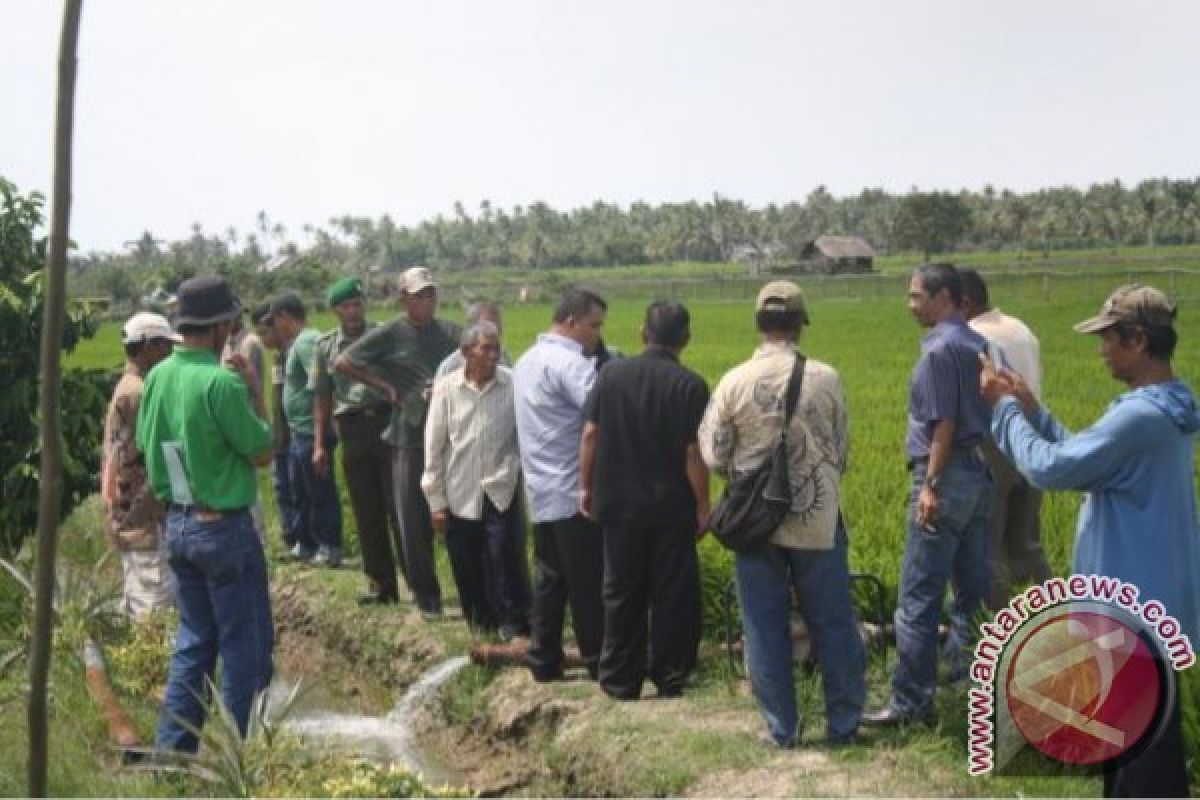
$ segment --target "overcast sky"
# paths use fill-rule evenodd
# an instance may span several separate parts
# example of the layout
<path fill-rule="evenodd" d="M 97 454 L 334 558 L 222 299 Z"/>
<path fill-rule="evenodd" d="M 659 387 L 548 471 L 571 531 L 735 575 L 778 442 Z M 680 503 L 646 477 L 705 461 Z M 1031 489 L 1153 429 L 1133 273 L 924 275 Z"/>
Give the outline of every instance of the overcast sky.
<path fill-rule="evenodd" d="M 455 199 L 475 210 L 482 198 L 504 207 L 541 200 L 563 209 L 602 199 L 616 203 L 704 200 L 717 191 L 755 205 L 801 199 L 818 184 L 841 196 L 867 187 L 977 189 L 986 184 L 1023 190 L 1046 186 L 1199 174 L 1200 3 L 1190 0 L 1134 2 L 1036 0 L 859 2 L 848 0 L 504 0 L 85 0 L 80 48 L 72 234 L 83 250 L 117 248 L 146 229 L 163 238 L 183 238 L 198 221 L 210 232 L 251 231 L 260 208 L 299 238 L 302 224 L 327 225 L 331 215 L 390 215 L 405 225 L 451 210 Z M 1 0 L 0 49 L 7 57 L 0 89 L 0 173 L 26 190 L 50 190 L 55 68 L 62 4 L 56 0 Z"/>

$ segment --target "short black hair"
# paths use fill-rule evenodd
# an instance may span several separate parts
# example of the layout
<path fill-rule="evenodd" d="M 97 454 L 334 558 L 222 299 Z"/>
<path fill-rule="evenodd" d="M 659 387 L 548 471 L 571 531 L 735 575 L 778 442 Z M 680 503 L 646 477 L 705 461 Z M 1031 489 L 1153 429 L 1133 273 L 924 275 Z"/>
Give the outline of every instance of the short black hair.
<path fill-rule="evenodd" d="M 668 300 L 658 300 L 651 303 L 646 310 L 644 326 L 647 336 L 647 343 L 664 347 L 681 347 L 686 344 L 690 331 L 690 315 L 687 309 L 682 303 Z"/>
<path fill-rule="evenodd" d="M 607 310 L 607 304 L 600 295 L 590 290 L 576 287 L 569 287 L 563 291 L 561 298 L 554 312 L 553 323 L 564 323 L 569 318 L 579 319 L 591 313 L 594 308 L 598 307 L 603 310 Z"/>
<path fill-rule="evenodd" d="M 301 321 L 306 321 L 306 310 L 303 302 L 299 295 L 293 292 L 287 292 L 278 296 L 271 302 L 270 309 L 271 316 L 281 312 Z"/>
<path fill-rule="evenodd" d="M 958 306 L 962 303 L 963 287 L 960 273 L 952 263 L 946 262 L 936 262 L 919 265 L 914 272 L 919 278 L 923 289 L 933 298 L 943 289 L 947 290 L 954 305 Z"/>
<path fill-rule="evenodd" d="M 263 325 L 270 326 L 272 322 L 271 317 L 271 302 L 264 302 L 255 306 L 250 313 L 251 322 L 257 327 Z"/>
<path fill-rule="evenodd" d="M 789 333 L 801 330 L 807 318 L 805 312 L 801 311 L 760 310 L 755 313 L 756 328 L 763 333 Z"/>
<path fill-rule="evenodd" d="M 1170 362 L 1177 344 L 1177 334 L 1172 326 L 1151 326 L 1130 322 L 1118 322 L 1113 328 L 1117 335 L 1120 342 L 1127 345 L 1138 332 L 1145 333 L 1147 341 L 1146 355 L 1158 361 Z"/>
<path fill-rule="evenodd" d="M 133 342 L 125 343 L 123 346 L 126 357 L 131 358 L 136 358 L 142 351 L 146 340 L 139 340 Z"/>
<path fill-rule="evenodd" d="M 963 299 L 969 299 L 977 306 L 982 309 L 990 308 L 987 284 L 977 270 L 973 268 L 963 268 L 958 270 L 961 281 Z"/>

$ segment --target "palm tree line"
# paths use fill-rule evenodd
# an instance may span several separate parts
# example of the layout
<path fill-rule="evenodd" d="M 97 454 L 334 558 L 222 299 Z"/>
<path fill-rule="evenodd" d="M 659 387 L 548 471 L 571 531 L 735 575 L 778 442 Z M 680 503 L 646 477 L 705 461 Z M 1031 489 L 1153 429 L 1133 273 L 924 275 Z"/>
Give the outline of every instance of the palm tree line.
<path fill-rule="evenodd" d="M 254 230 L 208 233 L 197 222 L 188 238 L 165 243 L 148 232 L 126 243 L 125 252 L 78 255 L 72 260 L 77 293 L 108 294 L 118 301 L 151 287 L 170 289 L 194 273 L 219 270 L 258 295 L 281 281 L 302 290 L 320 287 L 333 272 L 380 270 L 389 273 L 420 262 L 445 271 L 474 271 L 494 267 L 532 270 L 680 262 L 728 262 L 741 250 L 771 251 L 794 259 L 808 241 L 822 234 L 862 235 L 879 253 L 931 249 L 914 230 L 911 217 L 925 207 L 917 201 L 934 196 L 953 208 L 934 250 L 1014 251 L 1178 244 L 1200 243 L 1200 179 L 1160 178 L 1127 186 L 1117 179 L 1083 188 L 1065 186 L 1022 193 L 986 186 L 980 191 L 891 193 L 881 189 L 865 189 L 855 196 L 835 197 L 822 185 L 801 200 L 754 209 L 743 201 L 716 194 L 709 200 L 653 205 L 638 201 L 626 208 L 604 201 L 562 212 L 540 201 L 503 210 L 484 199 L 474 211 L 456 202 L 451 213 L 437 215 L 414 226 L 398 225 L 391 216 L 335 216 L 325 227 L 303 225 L 303 247 L 290 237 L 288 229 L 260 210 Z M 273 262 L 287 265 L 281 273 L 263 270 Z M 926 227 L 943 224 L 935 218 Z"/>

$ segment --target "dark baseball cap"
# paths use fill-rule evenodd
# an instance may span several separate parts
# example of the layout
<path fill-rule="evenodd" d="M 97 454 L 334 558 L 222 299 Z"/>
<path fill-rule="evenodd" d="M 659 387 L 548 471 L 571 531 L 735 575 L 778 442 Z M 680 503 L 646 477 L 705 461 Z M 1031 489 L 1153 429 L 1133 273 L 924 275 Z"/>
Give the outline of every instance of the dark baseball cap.
<path fill-rule="evenodd" d="M 1075 325 L 1074 330 L 1080 333 L 1099 333 L 1119 323 L 1130 323 L 1150 327 L 1172 327 L 1177 311 L 1176 304 L 1163 293 L 1152 287 L 1133 284 L 1120 287 L 1113 292 L 1105 302 L 1099 314 Z"/>

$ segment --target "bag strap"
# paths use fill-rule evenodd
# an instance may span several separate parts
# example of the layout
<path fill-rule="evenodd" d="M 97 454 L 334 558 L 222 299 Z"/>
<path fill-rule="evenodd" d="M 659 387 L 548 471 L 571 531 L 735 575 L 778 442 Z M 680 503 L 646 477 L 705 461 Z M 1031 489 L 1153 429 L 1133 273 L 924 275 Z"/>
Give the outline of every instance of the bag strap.
<path fill-rule="evenodd" d="M 785 415 L 782 432 L 782 436 L 786 440 L 790 421 L 795 411 L 801 391 L 806 357 L 800 353 L 796 353 L 792 370 L 787 387 L 785 401 Z"/>

